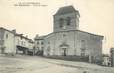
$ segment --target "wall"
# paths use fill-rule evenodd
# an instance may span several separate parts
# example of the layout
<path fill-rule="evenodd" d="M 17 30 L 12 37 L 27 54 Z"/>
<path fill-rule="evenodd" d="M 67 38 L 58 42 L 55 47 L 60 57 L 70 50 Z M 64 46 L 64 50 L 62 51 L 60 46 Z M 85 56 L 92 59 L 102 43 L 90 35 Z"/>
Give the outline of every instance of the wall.
<path fill-rule="evenodd" d="M 98 36 L 90 34 L 83 32 L 80 31 L 76 34 L 79 35 L 77 37 L 77 51 L 78 50 L 78 51 L 77 52 L 78 56 L 79 55 L 81 54 L 79 52 L 80 52 L 80 47 L 81 49 L 80 43 L 78 43 L 79 42 L 82 42 L 79 40 L 85 40 L 86 48 L 87 55 L 92 56 L 93 56 L 93 58 L 97 60 L 101 60 L 102 58 L 102 41 L 103 37 Z"/>
<path fill-rule="evenodd" d="M 54 32 L 63 31 L 68 30 L 66 31 L 70 30 L 74 30 L 78 29 L 79 25 L 79 18 L 78 18 L 76 13 L 74 12 L 72 13 L 67 14 L 59 15 L 54 16 L 54 27 L 53 28 Z M 63 18 L 64 20 L 68 17 L 72 18 L 71 19 L 70 25 L 66 25 L 68 24 L 65 22 L 62 24 L 67 28 L 65 29 L 61 28 L 60 25 L 60 21 L 59 23 L 60 18 Z"/>
<path fill-rule="evenodd" d="M 15 44 L 16 42 L 15 46 L 19 45 L 20 46 L 25 47 L 29 49 L 33 49 L 34 43 L 32 43 L 30 39 L 27 39 L 20 36 L 15 36 Z M 17 48 L 17 47 L 16 46 L 16 48 Z"/>
<path fill-rule="evenodd" d="M 111 48 L 111 66 L 114 67 L 114 48 Z"/>
<path fill-rule="evenodd" d="M 11 53 L 15 54 L 16 52 L 15 48 L 15 44 L 14 41 L 15 43 L 14 34 L 8 31 L 5 31 L 4 38 L 5 51 L 5 53 Z"/>
<path fill-rule="evenodd" d="M 44 55 L 54 55 L 58 52 L 54 52 L 55 50 L 55 36 L 54 38 L 55 34 L 52 34 L 52 33 L 48 35 L 44 38 L 45 45 L 44 43 Z"/>
<path fill-rule="evenodd" d="M 2 51 L 3 48 L 4 50 L 4 35 L 5 31 L 1 28 L 0 29 L 0 53 L 4 53 Z"/>
<path fill-rule="evenodd" d="M 85 56 L 94 56 L 92 57 L 96 60 L 101 60 L 102 52 L 102 39 L 104 38 L 95 35 L 86 33 L 81 31 L 67 31 L 63 32 L 58 32 L 49 34 L 44 40 L 45 42 L 44 48 L 45 47 L 44 53 L 45 51 L 44 55 L 46 55 L 48 54 L 46 53 L 50 53 L 47 55 L 57 55 L 62 55 L 61 52 L 60 44 L 61 46 L 64 42 L 65 43 L 69 46 L 67 51 L 67 55 L 74 55 L 81 56 L 81 49 L 83 46 L 81 42 L 83 39 L 85 42 Z M 47 49 L 50 48 L 50 50 Z"/>

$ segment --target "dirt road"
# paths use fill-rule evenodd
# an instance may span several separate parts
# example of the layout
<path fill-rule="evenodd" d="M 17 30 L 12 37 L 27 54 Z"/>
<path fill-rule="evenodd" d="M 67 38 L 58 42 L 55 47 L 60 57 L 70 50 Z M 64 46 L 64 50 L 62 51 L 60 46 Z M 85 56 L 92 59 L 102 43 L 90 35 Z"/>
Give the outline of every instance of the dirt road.
<path fill-rule="evenodd" d="M 36 56 L 18 56 L 14 57 L 0 57 L 0 73 L 84 73 L 85 70 L 86 72 L 87 73 L 114 73 L 114 68 L 110 67 L 104 67 L 92 64 L 81 62 L 77 62 L 65 61 L 61 60 L 49 59 Z"/>

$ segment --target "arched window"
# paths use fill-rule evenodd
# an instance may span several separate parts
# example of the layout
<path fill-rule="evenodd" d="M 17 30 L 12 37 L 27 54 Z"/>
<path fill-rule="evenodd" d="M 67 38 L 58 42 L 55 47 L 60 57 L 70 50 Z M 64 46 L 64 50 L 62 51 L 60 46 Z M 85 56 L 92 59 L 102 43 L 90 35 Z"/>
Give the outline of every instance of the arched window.
<path fill-rule="evenodd" d="M 37 44 L 39 44 L 39 41 L 37 41 Z"/>
<path fill-rule="evenodd" d="M 85 40 L 81 40 L 81 48 L 86 48 L 86 41 Z"/>
<path fill-rule="evenodd" d="M 45 43 L 41 42 L 42 45 Z"/>
<path fill-rule="evenodd" d="M 62 19 L 61 17 L 59 20 L 60 27 L 63 27 L 64 21 L 63 17 Z"/>
<path fill-rule="evenodd" d="M 81 48 L 81 56 L 86 56 L 86 49 L 85 48 Z"/>
<path fill-rule="evenodd" d="M 70 25 L 71 21 L 71 18 L 69 17 L 66 18 L 67 24 L 68 25 Z"/>
<path fill-rule="evenodd" d="M 81 56 L 86 56 L 86 41 L 85 40 L 81 40 Z"/>
<path fill-rule="evenodd" d="M 8 39 L 8 34 L 6 34 L 6 39 Z"/>

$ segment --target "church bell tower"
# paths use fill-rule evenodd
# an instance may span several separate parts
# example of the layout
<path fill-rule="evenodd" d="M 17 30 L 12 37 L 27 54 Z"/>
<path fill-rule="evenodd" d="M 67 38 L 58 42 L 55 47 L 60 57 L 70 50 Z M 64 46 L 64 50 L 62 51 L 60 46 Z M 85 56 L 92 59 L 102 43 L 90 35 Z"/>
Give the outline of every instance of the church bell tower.
<path fill-rule="evenodd" d="M 73 6 L 64 6 L 66 7 L 61 7 L 54 16 L 54 24 L 53 28 L 54 32 L 64 31 L 77 30 L 79 27 L 79 19 L 80 15 L 78 11 L 76 10 L 75 9 Z"/>

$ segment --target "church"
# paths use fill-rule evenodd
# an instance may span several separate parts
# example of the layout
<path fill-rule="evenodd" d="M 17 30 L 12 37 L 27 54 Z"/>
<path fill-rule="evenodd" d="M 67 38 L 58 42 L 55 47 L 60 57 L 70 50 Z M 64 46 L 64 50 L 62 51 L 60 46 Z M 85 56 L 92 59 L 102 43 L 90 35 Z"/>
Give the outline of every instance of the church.
<path fill-rule="evenodd" d="M 79 20 L 80 14 L 78 10 L 77 10 L 72 6 L 67 6 L 63 7 L 59 8 L 59 9 L 55 14 L 53 17 L 54 18 L 53 22 L 54 22 L 53 28 L 53 32 L 49 34 L 44 36 L 40 36 L 36 35 L 35 40 L 35 46 L 37 50 L 42 51 L 44 56 L 84 56 L 82 57 L 86 56 L 90 57 L 91 60 L 101 60 L 102 58 L 102 44 L 103 36 L 79 30 Z"/>

